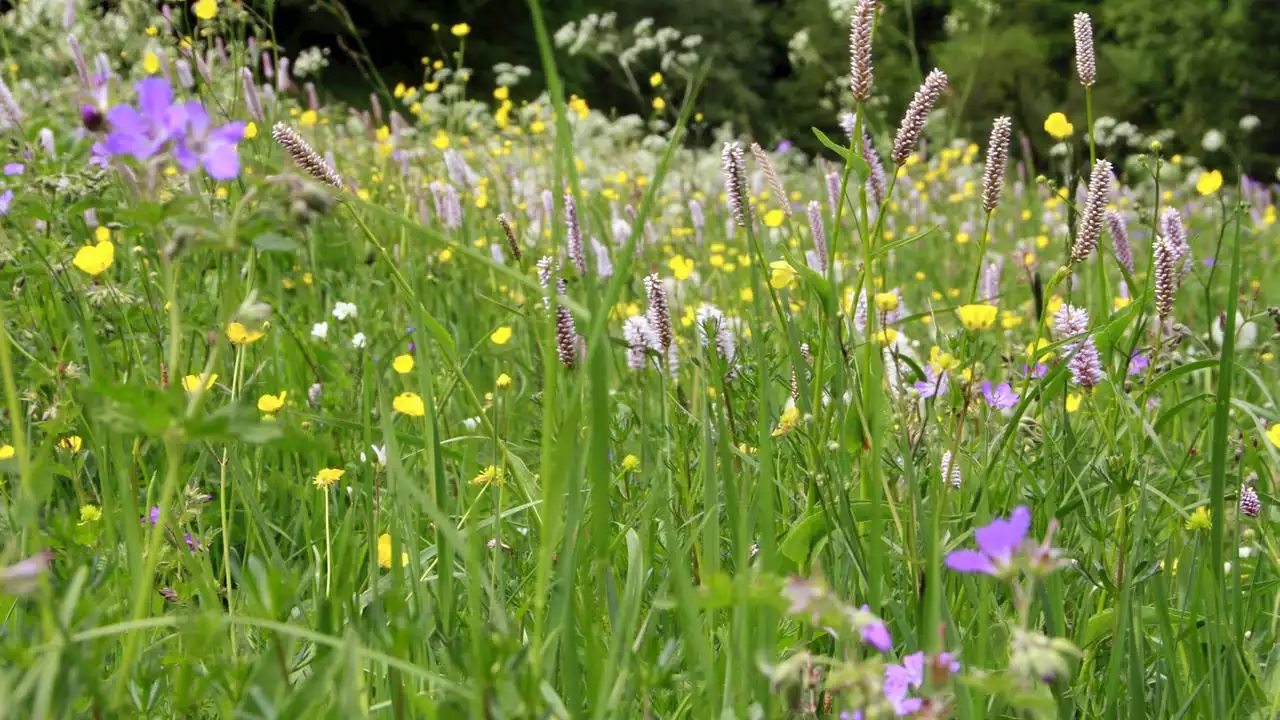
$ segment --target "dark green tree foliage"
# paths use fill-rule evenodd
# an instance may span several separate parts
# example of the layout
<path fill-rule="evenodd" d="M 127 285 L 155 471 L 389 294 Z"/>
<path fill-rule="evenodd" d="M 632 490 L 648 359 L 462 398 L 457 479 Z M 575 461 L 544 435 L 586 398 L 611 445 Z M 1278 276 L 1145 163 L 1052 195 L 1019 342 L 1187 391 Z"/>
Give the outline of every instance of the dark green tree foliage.
<path fill-rule="evenodd" d="M 938 65 L 951 77 L 948 133 L 983 138 L 991 117 L 1009 113 L 1042 152 L 1052 143 L 1039 126 L 1048 112 L 1065 111 L 1083 130 L 1084 96 L 1074 74 L 1071 15 L 1082 10 L 1093 14 L 1099 64 L 1094 113 L 1132 122 L 1150 132 L 1167 126 L 1179 134 L 1172 150 L 1200 153 L 1199 139 L 1210 127 L 1225 131 L 1228 143 L 1210 162 L 1226 167 L 1242 161 L 1254 175 L 1270 178 L 1280 157 L 1280 48 L 1272 34 L 1280 24 L 1280 3 L 1268 0 L 1037 0 L 905 0 L 886 3 L 876 42 L 876 132 L 889 133 L 925 72 Z M 789 138 L 810 151 L 818 150 L 808 127 L 837 132 L 836 117 L 844 95 L 831 93 L 833 78 L 847 73 L 847 26 L 832 19 L 827 0 L 560 0 L 544 5 L 551 29 L 592 12 L 616 12 L 620 28 L 645 18 L 704 38 L 701 55 L 710 61 L 708 81 L 698 105 L 709 123 L 730 122 L 766 144 Z M 441 57 L 452 44 L 446 29 L 458 21 L 472 24 L 465 61 L 477 71 L 473 86 L 483 93 L 493 86 L 492 65 L 502 61 L 529 66 L 534 71 L 525 88 L 542 88 L 535 40 L 529 31 L 524 0 L 385 0 L 345 5 L 378 73 L 390 84 L 420 80 L 422 56 Z M 307 0 L 283 0 L 274 13 L 279 41 L 290 51 L 317 44 L 334 48 L 325 88 L 359 99 L 369 86 L 351 57 L 358 48 L 338 14 Z M 594 108 L 643 113 L 649 110 L 614 70 L 582 56 L 561 59 L 568 90 L 587 98 Z M 787 42 L 802 28 L 809 29 L 810 61 L 793 65 L 788 57 Z M 1263 123 L 1247 140 L 1252 154 L 1236 155 L 1246 144 L 1238 119 L 1254 113 Z"/>

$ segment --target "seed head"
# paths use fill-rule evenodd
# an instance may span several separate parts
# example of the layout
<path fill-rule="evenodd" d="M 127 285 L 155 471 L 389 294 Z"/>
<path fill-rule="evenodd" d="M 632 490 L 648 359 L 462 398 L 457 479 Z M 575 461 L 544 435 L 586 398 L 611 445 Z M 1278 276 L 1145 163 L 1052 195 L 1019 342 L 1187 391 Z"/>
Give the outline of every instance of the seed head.
<path fill-rule="evenodd" d="M 1075 13 L 1074 18 L 1074 33 L 1076 48 L 1076 64 L 1077 74 L 1082 85 L 1086 87 L 1093 87 L 1096 77 L 1096 66 L 1091 23 L 1091 17 L 1086 13 Z"/>
<path fill-rule="evenodd" d="M 760 165 L 770 189 L 780 204 L 785 216 L 790 218 L 791 212 L 790 202 L 776 171 L 767 153 L 758 143 L 753 142 L 750 147 L 751 152 L 756 160 Z"/>
<path fill-rule="evenodd" d="M 874 144 L 870 131 L 864 125 L 863 132 L 862 156 L 869 166 L 869 175 L 867 179 L 867 189 L 870 196 L 875 202 L 877 206 L 883 205 L 887 192 L 886 176 L 883 164 Z"/>
<path fill-rule="evenodd" d="M 314 178 L 337 189 L 344 189 L 344 183 L 335 169 L 321 156 L 292 128 L 281 122 L 277 122 L 272 129 L 272 137 L 290 156 L 296 164 Z"/>
<path fill-rule="evenodd" d="M 587 271 L 586 261 L 579 218 L 574 197 L 571 191 L 566 191 L 564 197 L 564 208 L 567 238 L 566 242 L 569 256 L 580 275 L 585 276 Z"/>
<path fill-rule="evenodd" d="M 1134 264 L 1131 247 L 1129 241 L 1126 224 L 1123 217 L 1118 211 L 1109 210 L 1104 214 L 1113 242 L 1114 253 L 1117 259 L 1132 275 L 1134 271 Z"/>
<path fill-rule="evenodd" d="M 645 277 L 644 281 L 647 293 L 649 306 L 648 311 L 648 320 L 658 335 L 660 351 L 665 352 L 671 347 L 673 340 L 673 334 L 670 311 L 665 290 L 659 276 L 655 273 Z"/>
<path fill-rule="evenodd" d="M 953 462 L 952 452 L 948 450 L 943 453 L 940 463 L 940 471 L 943 481 L 948 483 L 955 489 L 960 489 L 962 482 L 962 477 L 958 462 Z"/>
<path fill-rule="evenodd" d="M 726 142 L 723 147 L 722 154 L 722 167 L 726 193 L 730 210 L 737 225 L 744 228 L 747 222 L 745 164 L 745 158 L 741 146 L 735 142 Z"/>
<path fill-rule="evenodd" d="M 1105 160 L 1100 160 L 1095 164 L 1091 177 L 1084 207 L 1081 214 L 1075 242 L 1072 247 L 1070 263 L 1075 264 L 1086 260 L 1096 247 L 1101 231 L 1104 213 L 1110 198 L 1113 175 L 1111 164 Z"/>
<path fill-rule="evenodd" d="M 1250 518 L 1257 518 L 1260 514 L 1261 506 L 1259 497 L 1255 489 L 1251 486 L 1243 484 L 1240 494 L 1239 506 L 1241 514 Z"/>
<path fill-rule="evenodd" d="M 1178 272 L 1177 268 L 1179 253 L 1166 236 L 1157 236 L 1154 248 L 1153 264 L 1155 277 L 1154 284 L 1155 303 L 1158 317 L 1163 321 L 1171 317 L 1178 287 Z"/>
<path fill-rule="evenodd" d="M 1004 116 L 996 119 L 992 126 L 983 178 L 983 206 L 987 213 L 993 213 L 999 204 L 1004 178 L 1011 132 L 1011 118 Z"/>
<path fill-rule="evenodd" d="M 935 68 L 927 77 L 912 99 L 898 129 L 893 148 L 891 158 L 895 166 L 902 166 L 917 147 L 927 119 L 948 83 L 946 74 Z"/>
<path fill-rule="evenodd" d="M 560 360 L 566 368 L 571 369 L 577 364 L 579 340 L 576 330 L 574 319 L 567 307 L 563 305 L 556 305 L 556 329 L 557 353 Z"/>
<path fill-rule="evenodd" d="M 814 245 L 814 251 L 818 260 L 818 271 L 825 273 L 828 265 L 828 251 L 824 227 L 822 219 L 820 206 L 817 201 L 810 201 L 807 206 L 807 214 Z"/>
<path fill-rule="evenodd" d="M 510 219 L 504 212 L 498 215 L 498 221 L 503 231 L 507 241 L 509 251 L 518 264 L 523 258 L 523 252 Z"/>
<path fill-rule="evenodd" d="M 850 59 L 851 65 L 850 80 L 851 92 L 855 103 L 867 100 L 870 95 L 873 78 L 872 55 L 872 33 L 875 21 L 876 9 L 876 0 L 858 0 L 853 12 L 850 34 Z"/>

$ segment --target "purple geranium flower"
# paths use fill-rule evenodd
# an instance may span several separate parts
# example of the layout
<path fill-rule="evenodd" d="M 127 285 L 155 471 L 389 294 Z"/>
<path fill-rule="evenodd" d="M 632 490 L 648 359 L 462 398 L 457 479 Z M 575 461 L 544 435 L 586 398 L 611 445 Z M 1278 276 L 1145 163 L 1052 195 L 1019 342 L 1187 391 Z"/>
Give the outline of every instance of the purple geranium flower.
<path fill-rule="evenodd" d="M 9 213 L 14 195 L 13 190 L 9 189 L 0 194 L 0 217 L 6 217 Z"/>
<path fill-rule="evenodd" d="M 1131 356 L 1128 372 L 1129 375 L 1137 375 L 1146 371 L 1149 366 L 1150 362 L 1149 358 L 1139 352 L 1135 351 Z"/>
<path fill-rule="evenodd" d="M 15 162 L 6 164 L 3 167 L 3 174 L 6 176 L 22 175 L 25 171 L 25 164 Z"/>
<path fill-rule="evenodd" d="M 891 636 L 885 624 L 877 618 L 862 625 L 859 630 L 862 641 L 881 652 L 888 652 L 892 646 Z M 863 613 L 870 614 L 869 606 L 863 605 L 859 610 Z"/>
<path fill-rule="evenodd" d="M 181 135 L 187 123 L 187 108 L 180 104 L 174 104 L 172 91 L 167 81 L 161 78 L 149 77 L 138 82 L 136 86 L 138 107 L 119 105 L 110 110 L 107 117 L 111 129 L 105 144 L 106 151 L 113 155 L 127 155 L 139 160 L 146 160 L 152 157 L 173 139 Z"/>
<path fill-rule="evenodd" d="M 1009 383 L 1001 383 L 993 388 L 989 381 L 984 381 L 982 388 L 982 393 L 986 401 L 991 408 L 995 410 L 1004 410 L 1012 408 L 1017 404 L 1019 397 L 1012 389 Z"/>
<path fill-rule="evenodd" d="M 911 690 L 920 687 L 924 680 L 924 653 L 918 652 L 904 657 L 901 665 L 892 664 L 885 667 L 883 692 L 893 708 L 896 715 L 901 717 L 918 711 L 923 705 L 923 699 L 910 696 Z"/>
<path fill-rule="evenodd" d="M 140 521 L 143 523 L 148 523 L 152 525 L 157 525 L 160 521 L 160 508 L 157 506 L 152 506 L 149 511 L 147 516 L 143 517 Z"/>
<path fill-rule="evenodd" d="M 975 534 L 978 550 L 958 550 L 951 553 L 945 558 L 945 564 L 951 569 L 958 572 L 998 575 L 1009 567 L 1015 552 L 1019 551 L 1023 546 L 1030 528 L 1031 516 L 1027 506 L 1018 506 L 1008 520 L 997 518 L 988 525 L 976 530 Z"/>
<path fill-rule="evenodd" d="M 176 140 L 174 151 L 175 159 L 184 170 L 191 171 L 201 165 L 214 180 L 233 180 L 239 175 L 240 166 L 236 144 L 243 138 L 245 123 L 236 121 L 212 129 L 208 112 L 196 101 L 189 101 L 185 107 L 187 122 L 185 134 Z"/>
<path fill-rule="evenodd" d="M 948 375 L 945 371 L 936 375 L 931 365 L 926 365 L 924 369 L 925 380 L 914 382 L 913 387 L 921 398 L 929 398 L 946 393 L 949 387 Z"/>

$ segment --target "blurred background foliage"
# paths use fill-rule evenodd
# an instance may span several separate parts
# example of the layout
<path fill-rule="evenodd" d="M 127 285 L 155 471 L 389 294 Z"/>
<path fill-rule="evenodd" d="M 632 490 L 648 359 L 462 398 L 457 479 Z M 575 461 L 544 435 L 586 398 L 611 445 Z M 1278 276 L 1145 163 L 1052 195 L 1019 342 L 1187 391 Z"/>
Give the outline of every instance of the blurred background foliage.
<path fill-rule="evenodd" d="M 887 134 L 926 71 L 938 65 L 952 77 L 948 130 L 958 136 L 984 139 L 992 116 L 1011 113 L 1040 156 L 1054 143 L 1040 127 L 1049 112 L 1064 111 L 1082 132 L 1085 126 L 1084 98 L 1073 72 L 1072 13 L 1085 10 L 1093 16 L 1099 66 L 1095 114 L 1130 122 L 1148 134 L 1165 128 L 1176 134 L 1168 151 L 1194 154 L 1210 166 L 1243 167 L 1253 176 L 1274 181 L 1280 151 L 1280 48 L 1273 31 L 1280 26 L 1280 3 L 1275 0 L 887 0 L 875 50 L 878 128 Z M 838 80 L 847 72 L 847 0 L 546 0 L 543 7 L 552 30 L 595 13 L 616 13 L 616 28 L 627 30 L 644 19 L 703 39 L 696 53 L 709 67 L 709 79 L 697 105 L 709 127 L 727 122 L 765 144 L 789 140 L 808 150 L 816 150 L 811 125 L 835 134 L 840 103 L 847 102 Z M 385 0 L 336 4 L 334 0 L 278 0 L 269 6 L 279 42 L 291 53 L 314 45 L 332 49 L 321 86 L 359 105 L 370 84 L 359 69 L 360 45 L 387 86 L 424 81 L 422 57 L 441 58 L 458 46 L 448 29 L 455 23 L 469 23 L 464 63 L 476 71 L 469 85 L 476 95 L 488 96 L 495 84 L 494 66 L 503 62 L 530 67 L 532 75 L 511 91 L 513 100 L 530 99 L 544 88 L 525 0 Z M 648 75 L 659 68 L 656 54 L 634 59 L 629 79 L 614 58 L 600 56 L 588 42 L 578 53 L 560 59 L 567 87 L 597 109 L 650 116 Z M 1261 124 L 1249 134 L 1239 124 L 1244 116 L 1257 115 Z M 1203 143 L 1202 137 L 1213 129 L 1222 132 L 1225 143 Z M 668 84 L 662 91 L 677 100 L 679 88 Z"/>

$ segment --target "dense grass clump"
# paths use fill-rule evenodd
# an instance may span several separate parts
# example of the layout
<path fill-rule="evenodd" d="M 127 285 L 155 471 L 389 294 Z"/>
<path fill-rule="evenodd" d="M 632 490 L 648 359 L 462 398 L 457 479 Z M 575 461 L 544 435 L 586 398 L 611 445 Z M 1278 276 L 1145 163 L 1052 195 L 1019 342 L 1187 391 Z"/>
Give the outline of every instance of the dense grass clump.
<path fill-rule="evenodd" d="M 563 89 L 537 2 L 530 2 L 549 86 L 534 103 L 468 85 L 464 23 L 446 30 L 458 53 L 426 62 L 422 84 L 385 90 L 367 111 L 320 102 L 314 54 L 282 55 L 250 7 L 202 0 L 182 9 L 125 1 L 101 18 L 70 4 L 23 3 L 7 19 L 18 32 L 0 101 L 6 147 L 0 218 L 0 370 L 4 400 L 0 448 L 0 717 L 918 717 L 1270 717 L 1280 710 L 1274 496 L 1279 457 L 1275 189 L 1163 152 L 1160 137 L 1102 138 L 1092 117 L 1049 116 L 1043 129 L 1061 144 L 1046 164 L 1025 155 L 1009 117 L 994 118 L 987 148 L 948 136 L 935 118 L 954 93 L 942 69 L 929 74 L 896 129 L 872 120 L 877 4 L 855 3 L 847 137 L 827 138 L 823 160 L 726 136 L 710 151 L 691 144 L 703 67 L 652 72 L 652 117 L 609 117 Z M 1089 16 L 1074 21 L 1089 116 L 1095 75 Z"/>

